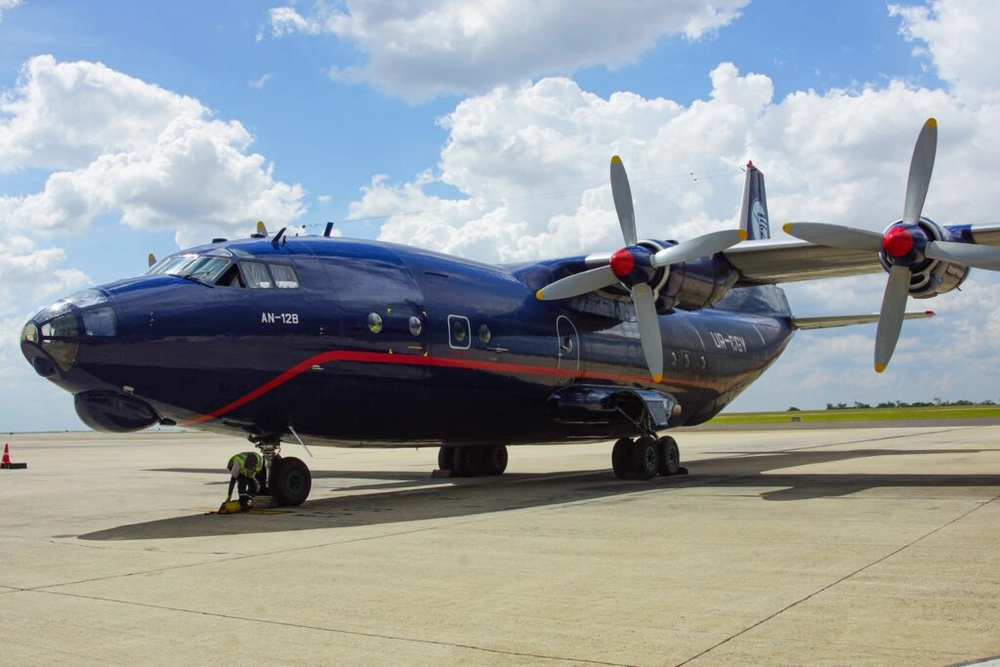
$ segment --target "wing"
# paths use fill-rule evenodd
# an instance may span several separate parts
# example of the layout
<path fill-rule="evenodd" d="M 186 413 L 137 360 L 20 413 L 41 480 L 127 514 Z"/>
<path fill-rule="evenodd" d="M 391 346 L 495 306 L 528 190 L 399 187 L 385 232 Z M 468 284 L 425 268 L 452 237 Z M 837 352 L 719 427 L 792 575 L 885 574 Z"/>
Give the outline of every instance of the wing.
<path fill-rule="evenodd" d="M 885 272 L 877 253 L 870 250 L 859 250 L 822 246 L 803 241 L 766 239 L 747 241 L 722 252 L 724 256 L 740 274 L 736 286 L 750 286 L 878 273 Z M 947 226 L 948 231 L 957 238 L 967 238 L 974 244 L 990 246 L 1000 246 L 1000 222 L 971 226 L 967 225 Z"/>

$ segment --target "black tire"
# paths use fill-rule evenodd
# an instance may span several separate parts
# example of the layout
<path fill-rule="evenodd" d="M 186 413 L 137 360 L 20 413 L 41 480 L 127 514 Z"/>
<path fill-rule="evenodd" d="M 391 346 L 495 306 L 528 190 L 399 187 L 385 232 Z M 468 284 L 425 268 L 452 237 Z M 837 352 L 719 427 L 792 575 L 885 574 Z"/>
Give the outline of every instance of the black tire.
<path fill-rule="evenodd" d="M 679 449 L 675 439 L 669 436 L 664 436 L 658 439 L 659 470 L 658 471 L 661 476 L 670 476 L 678 474 L 680 469 L 680 458 Z"/>
<path fill-rule="evenodd" d="M 278 505 L 287 506 L 300 505 L 306 500 L 311 489 L 311 474 L 305 463 L 296 457 L 288 457 L 273 461 L 271 475 L 270 492 Z"/>
<path fill-rule="evenodd" d="M 659 468 L 658 442 L 655 438 L 648 436 L 642 436 L 636 440 L 633 446 L 633 461 L 635 475 L 642 480 L 649 480 L 656 476 Z"/>
<path fill-rule="evenodd" d="M 482 471 L 483 465 L 483 448 L 471 446 L 458 446 L 454 448 L 453 472 L 456 476 L 463 477 L 471 477 L 479 475 Z"/>
<path fill-rule="evenodd" d="M 616 441 L 612 453 L 612 465 L 614 473 L 618 479 L 629 479 L 634 477 L 634 472 L 632 464 L 632 452 L 633 442 L 630 438 L 624 437 Z"/>
<path fill-rule="evenodd" d="M 451 446 L 443 446 L 439 449 L 437 461 L 438 469 L 445 471 L 452 471 L 454 468 L 454 453 L 455 447 Z"/>
<path fill-rule="evenodd" d="M 506 446 L 500 445 L 485 447 L 483 458 L 483 473 L 489 475 L 502 475 L 506 469 L 508 462 L 508 451 Z"/>

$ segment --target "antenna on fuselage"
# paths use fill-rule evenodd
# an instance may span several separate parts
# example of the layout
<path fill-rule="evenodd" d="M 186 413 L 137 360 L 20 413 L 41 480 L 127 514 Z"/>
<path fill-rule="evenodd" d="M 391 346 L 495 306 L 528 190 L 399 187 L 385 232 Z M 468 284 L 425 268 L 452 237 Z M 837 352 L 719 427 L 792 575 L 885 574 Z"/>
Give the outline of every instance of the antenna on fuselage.
<path fill-rule="evenodd" d="M 334 226 L 334 222 L 327 222 L 326 225 L 323 235 L 325 237 L 330 237 L 331 234 Z"/>
<path fill-rule="evenodd" d="M 275 235 L 271 242 L 276 248 L 279 244 L 279 242 L 284 243 L 283 238 L 286 228 L 281 228 Z"/>

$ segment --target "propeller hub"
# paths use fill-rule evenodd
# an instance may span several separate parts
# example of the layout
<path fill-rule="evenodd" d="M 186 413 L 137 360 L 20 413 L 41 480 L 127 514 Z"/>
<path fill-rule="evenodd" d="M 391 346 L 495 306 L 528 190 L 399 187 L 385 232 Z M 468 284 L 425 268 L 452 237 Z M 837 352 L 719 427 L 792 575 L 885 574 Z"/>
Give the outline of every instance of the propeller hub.
<path fill-rule="evenodd" d="M 631 273 L 635 267 L 635 257 L 631 251 L 626 247 L 615 252 L 610 259 L 610 267 L 617 278 L 623 279 Z"/>
<path fill-rule="evenodd" d="M 905 227 L 900 226 L 889 229 L 883 236 L 882 243 L 882 247 L 886 255 L 893 258 L 899 259 L 903 258 L 910 253 L 914 246 L 914 239 L 910 230 Z"/>

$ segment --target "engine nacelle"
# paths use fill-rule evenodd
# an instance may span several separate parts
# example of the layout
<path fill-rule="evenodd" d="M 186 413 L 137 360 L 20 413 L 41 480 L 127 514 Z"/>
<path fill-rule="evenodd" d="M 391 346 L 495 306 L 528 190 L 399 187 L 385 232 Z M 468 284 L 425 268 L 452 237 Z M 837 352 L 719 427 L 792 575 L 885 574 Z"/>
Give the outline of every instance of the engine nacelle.
<path fill-rule="evenodd" d="M 913 247 L 905 257 L 901 258 L 903 264 L 909 264 L 910 278 L 909 294 L 915 298 L 930 298 L 953 290 L 960 286 L 969 273 L 969 267 L 926 257 L 923 252 L 930 241 L 961 241 L 947 230 L 926 218 L 920 218 L 915 229 L 911 227 L 909 236 L 913 239 Z M 893 264 L 892 258 L 884 250 L 879 253 L 879 259 L 886 271 L 890 271 Z M 902 221 L 898 221 L 888 227 L 883 237 L 890 240 L 892 230 L 903 225 Z M 891 242 L 883 240 L 883 244 Z"/>
<path fill-rule="evenodd" d="M 659 268 L 648 283 L 658 296 L 656 303 L 657 310 L 661 313 L 677 308 L 688 310 L 695 310 L 708 307 L 719 301 L 738 280 L 738 273 L 728 262 L 715 256 Z M 627 298 L 630 292 L 623 286 L 617 283 L 602 290 L 606 295 L 621 299 Z M 652 240 L 642 240 L 638 244 L 654 254 L 673 244 Z"/>

